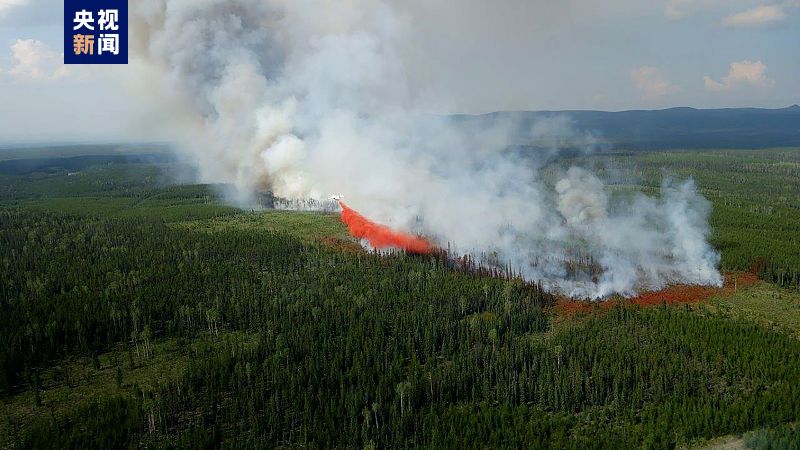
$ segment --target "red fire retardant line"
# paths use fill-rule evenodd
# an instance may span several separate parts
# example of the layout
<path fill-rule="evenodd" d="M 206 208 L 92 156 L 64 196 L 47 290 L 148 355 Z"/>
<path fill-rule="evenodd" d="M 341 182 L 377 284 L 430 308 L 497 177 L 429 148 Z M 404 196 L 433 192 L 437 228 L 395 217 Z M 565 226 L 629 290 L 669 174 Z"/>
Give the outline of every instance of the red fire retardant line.
<path fill-rule="evenodd" d="M 428 241 L 423 238 L 393 230 L 383 225 L 377 224 L 371 221 L 350 208 L 340 201 L 339 203 L 342 209 L 342 221 L 346 224 L 351 235 L 360 239 L 366 239 L 372 247 L 378 249 L 395 248 L 402 249 L 409 253 L 420 254 L 427 254 L 431 252 L 432 246 Z"/>

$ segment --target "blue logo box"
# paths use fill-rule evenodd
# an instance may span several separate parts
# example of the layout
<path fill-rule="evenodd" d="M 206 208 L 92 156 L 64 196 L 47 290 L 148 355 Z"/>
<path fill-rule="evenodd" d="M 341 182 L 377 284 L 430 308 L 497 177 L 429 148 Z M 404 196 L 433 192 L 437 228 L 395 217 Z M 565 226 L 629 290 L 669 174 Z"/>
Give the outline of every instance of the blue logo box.
<path fill-rule="evenodd" d="M 128 64 L 128 0 L 64 0 L 64 64 Z"/>

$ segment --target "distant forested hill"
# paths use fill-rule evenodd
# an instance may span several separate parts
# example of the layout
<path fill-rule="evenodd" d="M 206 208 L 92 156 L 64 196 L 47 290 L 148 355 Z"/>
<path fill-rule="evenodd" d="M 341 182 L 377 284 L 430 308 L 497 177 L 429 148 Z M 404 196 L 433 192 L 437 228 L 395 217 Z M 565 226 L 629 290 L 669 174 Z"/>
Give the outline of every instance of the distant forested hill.
<path fill-rule="evenodd" d="M 460 115 L 453 118 L 466 126 L 484 126 L 499 120 L 510 119 L 518 121 L 520 136 L 536 122 L 544 119 L 562 116 L 568 117 L 577 131 L 591 133 L 602 142 L 631 149 L 724 148 L 800 147 L 800 106 L 794 105 L 788 108 L 776 109 L 742 108 L 736 109 L 697 109 L 684 107 L 661 110 L 637 110 L 617 112 L 583 111 L 500 112 L 476 116 Z"/>

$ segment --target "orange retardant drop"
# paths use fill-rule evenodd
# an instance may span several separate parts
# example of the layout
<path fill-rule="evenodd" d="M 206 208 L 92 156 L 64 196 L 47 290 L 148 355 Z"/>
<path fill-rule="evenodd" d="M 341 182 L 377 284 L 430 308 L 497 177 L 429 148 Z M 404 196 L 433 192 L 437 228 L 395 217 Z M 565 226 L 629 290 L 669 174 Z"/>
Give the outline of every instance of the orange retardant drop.
<path fill-rule="evenodd" d="M 378 249 L 395 248 L 402 249 L 409 253 L 420 254 L 427 254 L 431 252 L 432 246 L 428 241 L 420 237 L 400 232 L 395 231 L 383 225 L 377 224 L 369 220 L 344 204 L 341 200 L 339 203 L 342 209 L 342 221 L 346 224 L 351 235 L 360 239 L 366 239 L 372 247 Z"/>

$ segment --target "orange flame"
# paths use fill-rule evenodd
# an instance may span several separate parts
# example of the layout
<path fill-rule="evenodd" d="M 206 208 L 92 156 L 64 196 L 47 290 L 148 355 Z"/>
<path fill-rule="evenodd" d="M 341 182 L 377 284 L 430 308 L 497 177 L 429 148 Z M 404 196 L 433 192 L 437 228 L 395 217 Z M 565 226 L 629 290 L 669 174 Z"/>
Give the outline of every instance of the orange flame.
<path fill-rule="evenodd" d="M 362 238 L 367 240 L 371 246 L 377 249 L 396 248 L 402 249 L 409 253 L 420 254 L 427 254 L 431 252 L 432 246 L 426 239 L 416 236 L 392 230 L 386 226 L 374 223 L 347 206 L 343 202 L 339 201 L 342 211 L 342 221 L 346 224 L 351 235 L 360 239 Z"/>

